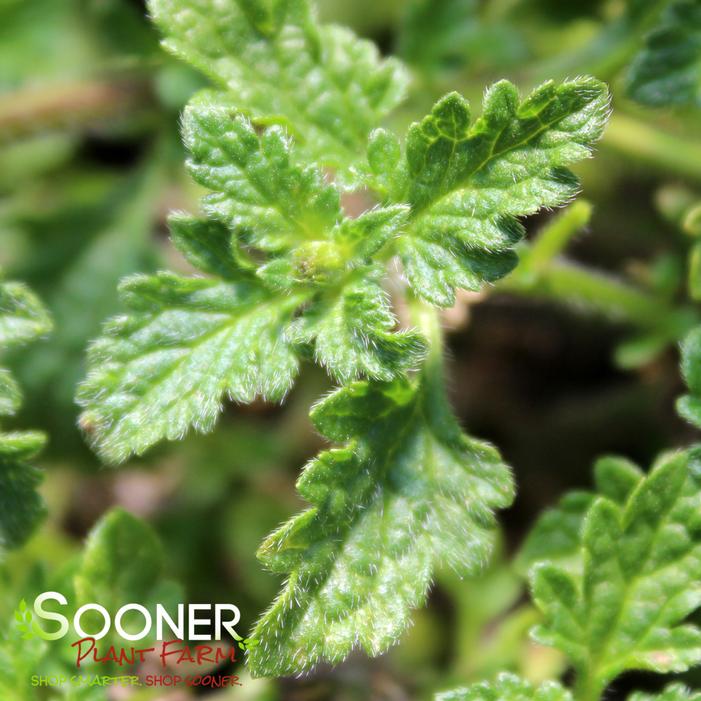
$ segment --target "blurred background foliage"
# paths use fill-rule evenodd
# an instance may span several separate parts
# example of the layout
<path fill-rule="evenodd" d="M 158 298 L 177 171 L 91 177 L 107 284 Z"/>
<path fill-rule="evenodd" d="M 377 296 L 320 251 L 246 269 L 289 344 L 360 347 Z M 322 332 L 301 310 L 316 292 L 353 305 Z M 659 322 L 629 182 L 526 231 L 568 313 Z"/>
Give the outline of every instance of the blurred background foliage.
<path fill-rule="evenodd" d="M 346 24 L 404 59 L 414 74 L 411 94 L 395 120 L 400 128 L 424 113 L 442 93 L 457 88 L 477 107 L 486 84 L 508 77 L 525 91 L 542 80 L 589 73 L 610 82 L 614 98 L 612 122 L 594 160 L 579 168 L 584 195 L 594 208 L 556 242 L 545 263 L 565 246 L 575 272 L 592 268 L 622 280 L 622 310 L 587 296 L 586 284 L 571 299 L 552 284 L 533 285 L 533 269 L 522 266 L 511 281 L 480 295 L 466 295 L 446 314 L 453 402 L 470 433 L 494 441 L 514 468 L 520 493 L 513 508 L 504 514 L 502 544 L 483 578 L 459 582 L 447 571 L 439 577 L 427 608 L 415 613 L 415 626 L 396 649 L 375 661 L 356 655 L 336 669 L 323 669 L 302 680 L 250 680 L 217 699 L 422 699 L 435 689 L 485 678 L 505 668 L 537 680 L 564 672 L 559 654 L 527 642 L 526 632 L 537 616 L 524 595 L 523 581 L 508 563 L 538 513 L 569 488 L 588 485 L 593 458 L 615 451 L 647 465 L 660 450 L 693 439 L 671 408 L 680 391 L 675 342 L 698 317 L 691 301 L 701 298 L 698 201 L 701 184 L 701 120 L 694 100 L 672 107 L 639 105 L 627 97 L 628 68 L 669 3 L 649 0 L 324 0 L 319 9 L 324 20 Z M 195 210 L 198 191 L 184 173 L 178 129 L 179 112 L 203 79 L 165 54 L 139 0 L 0 0 L 0 266 L 9 277 L 27 282 L 44 300 L 56 321 L 52 337 L 8 358 L 25 390 L 26 402 L 17 424 L 45 429 L 51 440 L 40 461 L 46 471 L 43 489 L 50 516 L 23 550 L 9 555 L 0 572 L 0 620 L 7 621 L 20 600 L 63 578 L 80 556 L 84 536 L 116 504 L 153 524 L 164 546 L 167 574 L 182 585 L 190 601 L 235 601 L 241 608 L 247 628 L 270 601 L 280 584 L 258 564 L 254 554 L 263 536 L 300 507 L 293 485 L 302 465 L 322 444 L 308 422 L 308 406 L 331 386 L 324 375 L 310 366 L 285 405 L 229 406 L 214 433 L 163 446 L 118 470 L 105 469 L 87 449 L 76 426 L 75 385 L 84 373 L 84 350 L 104 318 L 119 312 L 115 286 L 123 275 L 163 268 L 188 269 L 168 242 L 164 216 L 172 209 Z M 554 221 L 548 213 L 526 221 L 530 239 Z M 183 692 L 133 697 L 183 699 Z"/>

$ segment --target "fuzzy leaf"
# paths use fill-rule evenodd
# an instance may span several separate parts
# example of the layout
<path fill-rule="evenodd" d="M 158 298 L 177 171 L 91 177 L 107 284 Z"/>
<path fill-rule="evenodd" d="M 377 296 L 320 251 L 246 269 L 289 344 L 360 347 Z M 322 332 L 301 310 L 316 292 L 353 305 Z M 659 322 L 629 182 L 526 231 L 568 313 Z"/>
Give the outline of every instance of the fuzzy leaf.
<path fill-rule="evenodd" d="M 628 699 L 628 701 L 701 701 L 701 693 L 686 688 L 683 684 L 677 683 L 673 683 L 664 688 L 659 694 L 651 694 L 640 692 L 633 693 Z"/>
<path fill-rule="evenodd" d="M 35 432 L 0 433 L 0 550 L 17 547 L 23 543 L 31 533 L 37 522 L 44 514 L 44 502 L 35 490 L 41 481 L 41 472 L 28 463 L 41 450 L 45 442 L 44 435 Z"/>
<path fill-rule="evenodd" d="M 606 496 L 597 496 L 585 515 L 580 542 L 582 563 L 580 572 L 570 572 L 552 563 L 540 563 L 532 572 L 533 597 L 544 616 L 544 622 L 533 631 L 538 642 L 559 648 L 567 655 L 594 695 L 598 695 L 612 679 L 624 671 L 634 669 L 662 672 L 682 671 L 701 661 L 701 630 L 683 621 L 701 605 L 701 589 L 697 586 L 701 575 L 701 496 L 698 479 L 689 469 L 687 454 L 681 453 L 663 458 L 620 502 Z M 620 496 L 624 495 L 618 484 L 610 490 Z"/>
<path fill-rule="evenodd" d="M 546 561 L 568 570 L 579 571 L 581 567 L 581 530 L 584 519 L 597 495 L 590 492 L 573 491 L 563 497 L 557 506 L 544 512 L 528 535 L 516 560 L 517 567 L 524 574 L 535 564 Z M 596 462 L 594 469 L 596 487 L 599 493 L 622 505 L 644 474 L 637 466 L 623 458 L 607 455 Z"/>
<path fill-rule="evenodd" d="M 701 327 L 697 327 L 690 332 L 684 340 L 681 347 L 681 371 L 690 393 L 679 398 L 676 405 L 678 413 L 685 419 L 698 428 L 701 428 Z"/>
<path fill-rule="evenodd" d="M 11 282 L 0 282 L 0 349 L 7 348 L 23 344 L 49 332 L 52 327 L 50 318 L 44 307 L 35 295 L 23 283 Z"/>
<path fill-rule="evenodd" d="M 271 400 L 280 400 L 291 386 L 298 369 L 297 357 L 284 339 L 283 331 L 299 301 L 292 297 L 272 296 L 253 278 L 228 283 L 200 278 L 184 278 L 166 272 L 153 276 L 132 276 L 121 285 L 121 293 L 129 312 L 105 324 L 103 335 L 89 350 L 89 376 L 79 390 L 78 400 L 84 408 L 80 423 L 100 454 L 108 461 L 122 461 L 132 453 L 139 454 L 162 438 L 178 439 L 192 426 L 201 431 L 211 430 L 225 396 L 235 401 L 250 402 L 258 395 Z"/>
<path fill-rule="evenodd" d="M 392 60 L 381 60 L 375 46 L 338 27 L 317 25 L 306 0 L 282 0 L 274 3 L 262 0 L 149 0 L 150 13 L 165 35 L 164 47 L 203 72 L 224 89 L 233 106 L 258 120 L 280 123 L 293 133 L 308 156 L 327 165 L 344 168 L 353 162 L 367 140 L 367 135 L 400 100 L 405 92 L 406 76 L 400 65 Z"/>
<path fill-rule="evenodd" d="M 17 547 L 26 540 L 44 512 L 44 504 L 36 489 L 41 480 L 41 472 L 28 463 L 41 449 L 45 442 L 44 436 L 37 432 L 0 432 L 0 550 Z M 51 331 L 51 319 L 41 302 L 25 285 L 15 282 L 0 281 L 0 350 L 23 344 Z M 11 416 L 18 410 L 21 403 L 21 392 L 10 372 L 6 368 L 0 367 L 0 416 Z"/>
<path fill-rule="evenodd" d="M 628 91 L 631 97 L 640 103 L 651 106 L 684 106 L 701 107 L 701 5 L 695 0 L 678 0 L 665 7 L 659 26 L 648 35 L 643 49 L 632 63 L 628 78 Z"/>
<path fill-rule="evenodd" d="M 326 437 L 345 445 L 322 453 L 305 468 L 298 485 L 301 495 L 313 505 L 272 534 L 261 547 L 260 557 L 272 570 L 290 575 L 284 590 L 258 624 L 253 635 L 262 643 L 250 653 L 250 662 L 255 675 L 296 674 L 322 660 L 338 662 L 357 646 L 375 655 L 392 645 L 408 623 L 411 609 L 424 600 L 436 565 L 450 565 L 463 574 L 478 571 L 487 559 L 492 543 L 493 509 L 508 506 L 513 496 L 510 473 L 493 447 L 463 435 L 440 391 L 396 379 L 391 383 L 357 382 L 340 389 L 314 408 L 311 419 Z"/>
<path fill-rule="evenodd" d="M 22 396 L 20 389 L 9 370 L 5 368 L 0 367 L 0 416 L 11 416 L 20 408 Z"/>
<path fill-rule="evenodd" d="M 115 611 L 123 604 L 134 601 L 141 602 L 157 583 L 163 567 L 163 550 L 154 531 L 145 523 L 119 508 L 109 511 L 92 530 L 85 547 L 80 566 L 74 577 L 76 595 L 80 603 L 98 601 L 110 611 Z"/>
<path fill-rule="evenodd" d="M 353 263 L 368 260 L 375 254 L 392 238 L 398 236 L 406 225 L 410 211 L 408 206 L 400 204 L 374 208 L 367 211 L 355 218 L 345 218 L 333 233 L 333 238 L 342 249 L 345 258 Z"/>
<path fill-rule="evenodd" d="M 127 603 L 138 602 L 153 612 L 155 603 L 162 603 L 167 609 L 183 600 L 182 588 L 175 582 L 164 577 L 164 551 L 156 533 L 147 523 L 120 508 L 113 508 L 105 514 L 90 532 L 78 567 L 73 577 L 77 606 L 90 602 L 98 602 L 112 613 Z M 127 615 L 121 620 L 125 630 L 133 635 L 142 632 L 144 621 L 140 614 Z M 83 618 L 85 630 L 92 631 L 100 630 L 105 620 L 98 612 L 88 611 Z M 124 645 L 124 641 L 113 628 L 108 635 L 106 644 Z M 153 628 L 145 637 L 150 642 L 155 637 Z"/>
<path fill-rule="evenodd" d="M 411 127 L 407 136 L 405 169 L 396 168 L 394 198 L 402 194 L 412 206 L 411 223 L 397 245 L 413 291 L 435 305 L 451 306 L 456 287 L 474 290 L 507 274 L 517 262 L 513 247 L 524 233 L 516 217 L 532 214 L 542 208 L 560 206 L 575 196 L 579 187 L 576 177 L 565 167 L 589 156 L 593 145 L 602 134 L 608 111 L 608 93 L 605 85 L 589 77 L 560 83 L 547 82 L 521 101 L 515 87 L 507 81 L 498 82 L 486 92 L 482 116 L 471 125 L 469 104 L 457 93 L 448 94 L 437 103 L 429 115 Z"/>
<path fill-rule="evenodd" d="M 222 223 L 206 219 L 199 219 L 183 214 L 170 215 L 168 221 L 172 240 L 175 246 L 192 265 L 202 271 L 226 280 L 239 278 L 245 265 L 236 260 L 231 231 Z"/>
<path fill-rule="evenodd" d="M 418 363 L 425 347 L 421 336 L 414 331 L 391 333 L 396 324 L 380 284 L 381 271 L 366 262 L 405 226 L 409 208 L 403 205 L 375 208 L 354 219 L 342 216 L 339 190 L 326 183 L 320 168 L 297 166 L 291 142 L 277 126 L 258 133 L 245 118 L 232 116 L 230 109 L 196 106 L 186 111 L 184 137 L 191 153 L 190 170 L 197 181 L 214 192 L 203 199 L 203 211 L 225 224 L 241 243 L 268 254 L 256 272 L 267 287 L 287 293 L 301 287 L 313 295 L 310 305 L 286 335 L 292 342 L 313 344 L 317 360 L 341 383 L 361 377 L 389 380 Z M 191 241 L 198 237 L 200 249 L 209 251 L 206 261 L 201 250 L 193 256 L 192 241 L 186 247 L 191 260 L 213 272 L 216 266 L 232 266 L 231 240 L 212 223 L 191 231 Z"/>
<path fill-rule="evenodd" d="M 184 141 L 191 155 L 188 165 L 189 171 L 197 182 L 214 192 L 203 199 L 202 208 L 207 215 L 223 222 L 250 244 L 267 251 L 287 250 L 305 241 L 322 239 L 341 217 L 340 196 L 336 188 L 325 183 L 322 172 L 315 166 L 299 167 L 292 158 L 290 141 L 279 127 L 268 128 L 260 137 L 246 119 L 234 116 L 231 109 L 209 105 L 189 107 L 184 116 Z"/>
<path fill-rule="evenodd" d="M 513 674 L 501 673 L 493 683 L 486 682 L 437 694 L 434 701 L 571 701 L 572 697 L 569 691 L 565 689 L 557 682 L 546 682 L 537 687 Z"/>
<path fill-rule="evenodd" d="M 287 337 L 294 342 L 314 343 L 316 360 L 341 384 L 362 376 L 388 381 L 420 362 L 425 350 L 425 343 L 422 336 L 415 331 L 391 332 L 396 322 L 389 305 L 387 297 L 379 283 L 382 271 L 372 272 L 361 270 L 338 291 L 334 291 L 329 295 L 322 295 L 292 326 Z"/>

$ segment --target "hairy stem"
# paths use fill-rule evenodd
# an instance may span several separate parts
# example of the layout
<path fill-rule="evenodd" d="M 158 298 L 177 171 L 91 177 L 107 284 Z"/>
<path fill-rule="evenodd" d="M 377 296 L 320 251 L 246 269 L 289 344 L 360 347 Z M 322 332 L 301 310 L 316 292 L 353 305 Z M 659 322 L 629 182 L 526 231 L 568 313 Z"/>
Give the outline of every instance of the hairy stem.
<path fill-rule="evenodd" d="M 427 339 L 429 346 L 427 354 L 421 369 L 424 386 L 431 393 L 439 392 L 444 396 L 445 379 L 443 353 L 444 349 L 444 342 L 439 311 L 431 305 L 427 304 L 408 291 L 408 303 L 412 321 Z"/>
<path fill-rule="evenodd" d="M 603 138 L 602 144 L 613 150 L 657 168 L 701 181 L 701 143 L 660 131 L 659 129 L 624 114 L 616 113 L 611 118 Z"/>
<path fill-rule="evenodd" d="M 694 309 L 687 307 L 674 307 L 650 294 L 604 273 L 591 270 L 574 263 L 559 259 L 550 262 L 546 267 L 536 270 L 526 263 L 523 267 L 519 266 L 513 273 L 497 283 L 496 289 L 521 295 L 568 303 L 618 322 L 625 323 L 647 330 L 659 332 L 673 340 L 678 339 L 699 322 L 699 315 Z M 525 248 L 527 261 L 529 249 Z"/>
<path fill-rule="evenodd" d="M 547 58 L 537 64 L 532 72 L 538 82 L 558 76 L 566 76 L 574 74 L 592 74 L 605 81 L 609 81 L 628 64 L 639 49 L 642 39 L 655 23 L 669 0 L 656 0 L 647 4 L 645 9 L 634 16 L 624 11 L 621 17 L 607 25 L 589 42 L 574 51 L 560 53 L 553 57 Z"/>
<path fill-rule="evenodd" d="M 577 233 L 590 222 L 592 210 L 592 205 L 585 200 L 577 200 L 564 209 L 543 228 L 535 241 L 530 247 L 527 259 L 527 264 L 534 273 L 541 271 L 549 265 L 554 258 L 558 256 Z"/>
<path fill-rule="evenodd" d="M 573 694 L 575 701 L 599 701 L 604 690 L 604 686 L 590 668 L 586 668 L 577 671 L 577 674 Z"/>

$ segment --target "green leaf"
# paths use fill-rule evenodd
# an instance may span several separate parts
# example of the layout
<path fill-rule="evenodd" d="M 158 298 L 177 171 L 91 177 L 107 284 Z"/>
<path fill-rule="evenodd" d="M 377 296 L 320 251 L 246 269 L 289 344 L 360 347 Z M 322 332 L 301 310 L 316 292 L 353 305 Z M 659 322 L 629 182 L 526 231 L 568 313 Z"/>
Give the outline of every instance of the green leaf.
<path fill-rule="evenodd" d="M 581 530 L 584 519 L 596 497 L 594 493 L 582 491 L 573 491 L 563 497 L 557 507 L 544 511 L 527 537 L 516 559 L 516 565 L 520 572 L 525 574 L 534 564 L 546 561 L 572 571 L 581 571 Z M 624 458 L 607 456 L 599 459 L 594 468 L 596 486 L 599 492 L 620 504 L 624 503 L 629 494 L 639 482 L 643 474 L 639 468 Z"/>
<path fill-rule="evenodd" d="M 560 206 L 575 196 L 579 186 L 576 177 L 565 167 L 589 156 L 593 146 L 602 133 L 607 118 L 609 97 L 605 85 L 588 77 L 560 83 L 547 82 L 521 101 L 514 85 L 504 80 L 491 87 L 485 95 L 482 116 L 471 125 L 469 104 L 457 93 L 447 94 L 421 122 L 413 124 L 407 136 L 405 168 L 388 166 L 389 170 L 381 179 L 394 181 L 393 199 L 406 198 L 412 207 L 411 224 L 398 242 L 398 249 L 410 283 L 416 293 L 437 306 L 451 306 L 456 287 L 474 290 L 507 274 L 518 261 L 512 248 L 524 233 L 517 217 L 535 213 L 541 208 Z M 372 169 L 377 173 L 377 161 Z"/>
<path fill-rule="evenodd" d="M 345 218 L 333 233 L 334 239 L 342 249 L 345 257 L 352 265 L 357 261 L 369 260 L 372 256 L 379 252 L 390 239 L 399 235 L 405 226 L 408 219 L 410 210 L 407 205 L 400 204 L 373 208 L 354 218 Z"/>
<path fill-rule="evenodd" d="M 168 219 L 171 236 L 174 245 L 193 266 L 204 272 L 226 280 L 240 278 L 243 269 L 247 267 L 243 261 L 237 259 L 230 230 L 222 223 L 206 219 L 198 219 L 185 214 L 172 214 Z"/>
<path fill-rule="evenodd" d="M 82 408 L 81 423 L 89 438 L 104 459 L 117 462 L 126 459 L 131 453 L 140 454 L 158 440 L 180 438 L 191 426 L 204 433 L 213 427 L 225 396 L 235 401 L 250 402 L 257 396 L 274 401 L 280 400 L 290 388 L 298 370 L 298 358 L 285 340 L 283 332 L 300 300 L 290 296 L 272 296 L 253 278 L 242 278 L 237 282 L 223 282 L 211 279 L 185 278 L 164 272 L 153 276 L 134 276 L 125 280 L 119 289 L 129 312 L 106 324 L 101 338 L 92 345 L 88 356 L 89 374 L 77 393 Z"/>
<path fill-rule="evenodd" d="M 408 210 L 401 205 L 374 209 L 355 219 L 335 223 L 335 213 L 325 221 L 329 191 L 338 213 L 338 192 L 326 186 L 317 171 L 310 180 L 287 161 L 287 142 L 275 131 L 275 143 L 285 148 L 269 161 L 257 157 L 216 176 L 230 191 L 221 201 L 239 208 L 226 224 L 179 215 L 171 218 L 173 239 L 189 261 L 221 279 L 182 278 L 164 272 L 154 277 L 135 276 L 122 284 L 122 294 L 130 312 L 106 325 L 103 336 L 89 351 L 89 377 L 79 388 L 78 401 L 84 408 L 80 424 L 104 459 L 117 462 L 144 451 L 161 438 L 178 439 L 192 426 L 203 432 L 212 429 L 225 395 L 236 401 L 249 402 L 259 395 L 274 402 L 283 398 L 298 372 L 297 343 L 313 343 L 317 358 L 340 382 L 364 376 L 388 380 L 417 364 L 426 349 L 422 336 L 414 331 L 394 332 L 396 322 L 379 281 L 379 272 L 365 262 L 404 224 Z M 236 174 L 252 178 L 265 190 L 272 224 L 264 235 L 262 208 L 255 209 L 243 186 L 234 186 Z M 243 119 L 230 122 L 238 137 L 260 150 L 268 132 L 260 138 Z M 236 238 L 281 252 L 254 270 L 261 263 Z M 218 128 L 222 114 L 218 113 L 209 126 Z M 219 147 L 210 145 L 208 154 L 223 153 Z M 304 240 L 308 234 L 323 240 Z"/>
<path fill-rule="evenodd" d="M 419 363 L 427 348 L 421 334 L 415 331 L 391 332 L 396 325 L 386 294 L 380 285 L 382 269 L 374 271 L 359 270 L 339 291 L 334 290 L 328 295 L 322 294 L 315 302 L 290 328 L 287 336 L 291 341 L 301 343 L 314 343 L 316 360 L 341 384 L 362 376 L 388 381 Z"/>
<path fill-rule="evenodd" d="M 556 562 L 560 567 L 577 570 L 581 566 L 580 533 L 583 519 L 594 499 L 594 494 L 581 491 L 574 491 L 564 496 L 556 507 L 545 511 L 539 518 L 532 530 L 528 535 L 516 560 L 516 565 L 521 574 L 526 574 L 534 564 L 545 561 Z"/>
<path fill-rule="evenodd" d="M 149 0 L 149 10 L 165 36 L 164 47 L 198 68 L 226 91 L 223 99 L 230 100 L 233 107 L 248 114 L 253 119 L 280 123 L 293 133 L 311 160 L 345 169 L 355 161 L 370 132 L 401 99 L 405 90 L 407 76 L 395 60 L 381 60 L 373 44 L 359 39 L 343 28 L 317 25 L 306 0 L 283 0 L 276 2 L 261 0 Z"/>
<path fill-rule="evenodd" d="M 27 539 L 44 512 L 44 504 L 36 489 L 41 480 L 41 472 L 28 463 L 41 449 L 45 442 L 44 436 L 37 432 L 0 432 L 0 550 L 17 547 Z M 15 282 L 0 281 L 0 350 L 17 346 L 49 332 L 52 325 L 47 312 L 39 300 L 25 285 Z M 0 416 L 14 415 L 21 403 L 21 392 L 10 372 L 6 368 L 0 367 Z"/>
<path fill-rule="evenodd" d="M 44 447 L 45 439 L 42 434 L 35 432 L 14 432 L 12 433 L 0 433 L 0 550 L 18 547 L 30 536 L 38 520 L 44 515 L 44 502 L 35 490 L 41 481 L 41 471 L 28 463 Z"/>
<path fill-rule="evenodd" d="M 141 603 L 157 583 L 162 572 L 164 556 L 161 545 L 154 531 L 145 523 L 122 509 L 118 508 L 108 512 L 91 531 L 83 553 L 80 566 L 74 577 L 76 595 L 80 603 L 99 602 L 110 611 L 115 611 L 124 604 L 133 601 Z"/>
<path fill-rule="evenodd" d="M 313 505 L 272 534 L 261 547 L 260 557 L 273 571 L 289 574 L 286 587 L 252 633 L 261 644 L 250 652 L 250 665 L 256 675 L 278 675 L 302 672 L 322 660 L 340 662 L 356 645 L 375 655 L 394 643 L 409 622 L 411 609 L 424 601 L 436 565 L 450 565 L 462 574 L 478 571 L 487 560 L 493 537 L 493 509 L 508 506 L 514 494 L 510 474 L 495 448 L 462 434 L 441 392 L 424 381 L 418 385 L 400 379 L 389 383 L 356 382 L 338 390 L 315 407 L 311 416 L 320 433 L 344 446 L 326 451 L 307 465 L 299 481 L 300 494 Z"/>
<path fill-rule="evenodd" d="M 94 526 L 90 533 L 77 570 L 73 577 L 77 605 L 93 602 L 98 602 L 110 612 L 115 612 L 125 604 L 136 602 L 153 611 L 154 604 L 161 603 L 168 609 L 183 600 L 183 593 L 180 586 L 171 580 L 164 578 L 165 560 L 163 548 L 155 531 L 145 522 L 120 508 L 113 508 Z M 105 622 L 99 613 L 89 612 L 84 617 L 84 629 L 92 631 L 99 630 Z M 140 615 L 136 614 L 132 620 L 127 614 L 122 622 L 127 631 L 136 634 L 142 630 L 144 623 Z M 125 643 L 113 629 L 108 640 L 117 645 Z M 152 630 L 145 640 L 152 640 L 156 631 Z"/>
<path fill-rule="evenodd" d="M 293 161 L 290 140 L 278 126 L 267 129 L 259 136 L 247 119 L 234 116 L 231 109 L 212 105 L 190 107 L 185 111 L 183 132 L 185 143 L 191 154 L 187 167 L 196 181 L 214 192 L 203 198 L 202 207 L 208 216 L 223 222 L 247 243 L 266 251 L 287 250 L 305 241 L 322 239 L 341 217 L 340 197 L 336 188 L 325 183 L 321 170 L 314 166 L 300 167 Z"/>
<path fill-rule="evenodd" d="M 52 327 L 50 318 L 44 307 L 35 295 L 21 282 L 0 282 L 0 349 L 12 347 L 26 343 L 48 333 Z"/>
<path fill-rule="evenodd" d="M 686 688 L 683 684 L 677 683 L 667 685 L 659 694 L 651 694 L 640 692 L 633 693 L 627 701 L 701 701 L 701 693 Z"/>
<path fill-rule="evenodd" d="M 0 416 L 7 416 L 12 415 L 20 408 L 22 396 L 20 389 L 9 370 L 5 368 L 0 367 Z"/>
<path fill-rule="evenodd" d="M 584 518 L 580 541 L 582 563 L 580 571 L 571 572 L 550 562 L 539 563 L 532 571 L 533 596 L 544 617 L 543 623 L 532 632 L 539 643 L 557 647 L 567 655 L 578 673 L 578 686 L 586 690 L 587 698 L 597 698 L 609 682 L 624 671 L 634 669 L 662 672 L 683 671 L 701 660 L 701 631 L 684 621 L 701 603 L 701 591 L 697 585 L 701 574 L 701 493 L 697 476 L 689 470 L 687 453 L 679 453 L 663 458 L 646 477 L 639 479 L 630 471 L 624 480 L 606 470 L 607 496 L 599 496 L 593 501 Z"/>
<path fill-rule="evenodd" d="M 627 89 L 633 99 L 643 104 L 651 106 L 684 106 L 701 107 L 701 7 L 696 0 L 677 0 L 665 8 L 658 27 L 647 36 L 644 47 L 630 66 Z"/>
<path fill-rule="evenodd" d="M 396 322 L 381 285 L 382 269 L 366 264 L 405 225 L 409 211 L 405 204 L 372 209 L 354 219 L 344 217 L 340 205 L 340 191 L 327 183 L 319 167 L 300 167 L 295 160 L 298 154 L 280 128 L 274 127 L 258 133 L 245 118 L 232 116 L 230 108 L 198 105 L 187 110 L 184 122 L 185 139 L 192 156 L 188 167 L 197 181 L 215 192 L 203 198 L 204 213 L 229 227 L 236 241 L 215 223 L 188 226 L 189 243 L 183 241 L 181 219 L 175 219 L 178 241 L 192 261 L 207 271 L 231 278 L 234 266 L 233 244 L 240 260 L 254 248 L 247 261 L 251 268 L 264 251 L 267 255 L 256 272 L 267 287 L 280 291 L 314 290 L 311 302 L 287 333 L 288 341 L 313 345 L 317 360 L 341 383 L 364 376 L 387 381 L 417 364 L 424 352 L 424 340 L 414 331 L 393 333 Z M 194 240 L 200 248 L 193 253 Z"/>
<path fill-rule="evenodd" d="M 701 327 L 697 327 L 688 334 L 681 345 L 681 371 L 684 379 L 689 389 L 689 394 L 682 396 L 677 400 L 676 407 L 679 414 L 685 419 L 698 428 L 701 428 Z"/>
<path fill-rule="evenodd" d="M 562 687 L 559 683 L 551 681 L 545 682 L 537 687 L 513 674 L 501 673 L 493 683 L 486 682 L 437 694 L 434 701 L 571 701 L 572 697 L 569 691 Z"/>

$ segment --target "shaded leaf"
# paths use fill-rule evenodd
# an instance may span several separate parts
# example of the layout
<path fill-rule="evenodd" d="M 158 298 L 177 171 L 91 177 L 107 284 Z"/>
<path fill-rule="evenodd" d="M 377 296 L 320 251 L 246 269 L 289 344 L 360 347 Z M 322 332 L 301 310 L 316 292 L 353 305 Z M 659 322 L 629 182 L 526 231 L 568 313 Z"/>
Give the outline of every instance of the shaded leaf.
<path fill-rule="evenodd" d="M 701 107 L 701 5 L 695 0 L 677 0 L 666 7 L 658 26 L 646 38 L 644 47 L 633 62 L 629 71 L 627 88 L 631 97 L 640 103 L 651 106 L 684 106 Z"/>
<path fill-rule="evenodd" d="M 23 344 L 47 333 L 52 329 L 52 323 L 44 307 L 35 295 L 23 283 L 13 282 L 0 282 L 0 349 L 8 348 Z"/>
<path fill-rule="evenodd" d="M 582 491 L 574 491 L 565 495 L 557 506 L 544 512 L 528 535 L 516 559 L 517 568 L 524 574 L 534 565 L 540 562 L 554 563 L 565 569 L 577 571 L 581 570 L 581 533 L 584 519 L 596 497 L 594 493 Z M 597 460 L 594 468 L 595 484 L 599 493 L 620 504 L 624 503 L 630 493 L 644 475 L 639 468 L 624 458 L 613 456 L 606 456 Z"/>
<path fill-rule="evenodd" d="M 537 687 L 513 674 L 501 673 L 493 683 L 486 682 L 437 694 L 434 701 L 571 701 L 572 697 L 569 691 L 564 688 L 557 682 L 546 682 Z"/>
<path fill-rule="evenodd" d="M 681 371 L 690 393 L 677 399 L 676 407 L 679 414 L 685 419 L 697 427 L 701 429 L 701 327 L 697 327 L 688 334 L 681 345 Z"/>
<path fill-rule="evenodd" d="M 570 572 L 551 562 L 540 563 L 532 572 L 533 597 L 544 616 L 543 624 L 534 629 L 534 636 L 540 643 L 560 648 L 567 656 L 594 697 L 614 678 L 626 670 L 635 669 L 661 672 L 684 671 L 701 660 L 701 631 L 684 621 L 701 603 L 701 591 L 697 584 L 701 574 L 701 494 L 696 476 L 689 470 L 687 453 L 666 456 L 631 490 L 633 479 L 622 491 L 620 482 L 613 487 L 609 481 L 610 494 L 626 497 L 618 502 L 607 496 L 597 496 L 585 515 L 580 541 L 582 563 L 580 572 Z"/>
<path fill-rule="evenodd" d="M 36 489 L 41 481 L 41 472 L 28 463 L 44 447 L 45 437 L 39 432 L 0 432 L 0 553 L 3 549 L 18 547 L 30 536 L 36 524 L 44 512 L 44 504 Z M 25 285 L 15 282 L 0 281 L 0 350 L 21 345 L 50 331 L 52 326 L 51 319 L 40 301 Z M 21 405 L 21 392 L 10 372 L 6 368 L 0 367 L 0 416 L 13 415 Z"/>
<path fill-rule="evenodd" d="M 44 446 L 45 440 L 44 436 L 37 432 L 0 433 L 0 549 L 19 547 L 30 535 L 45 511 L 44 502 L 36 490 L 42 479 L 42 472 L 29 463 Z"/>

